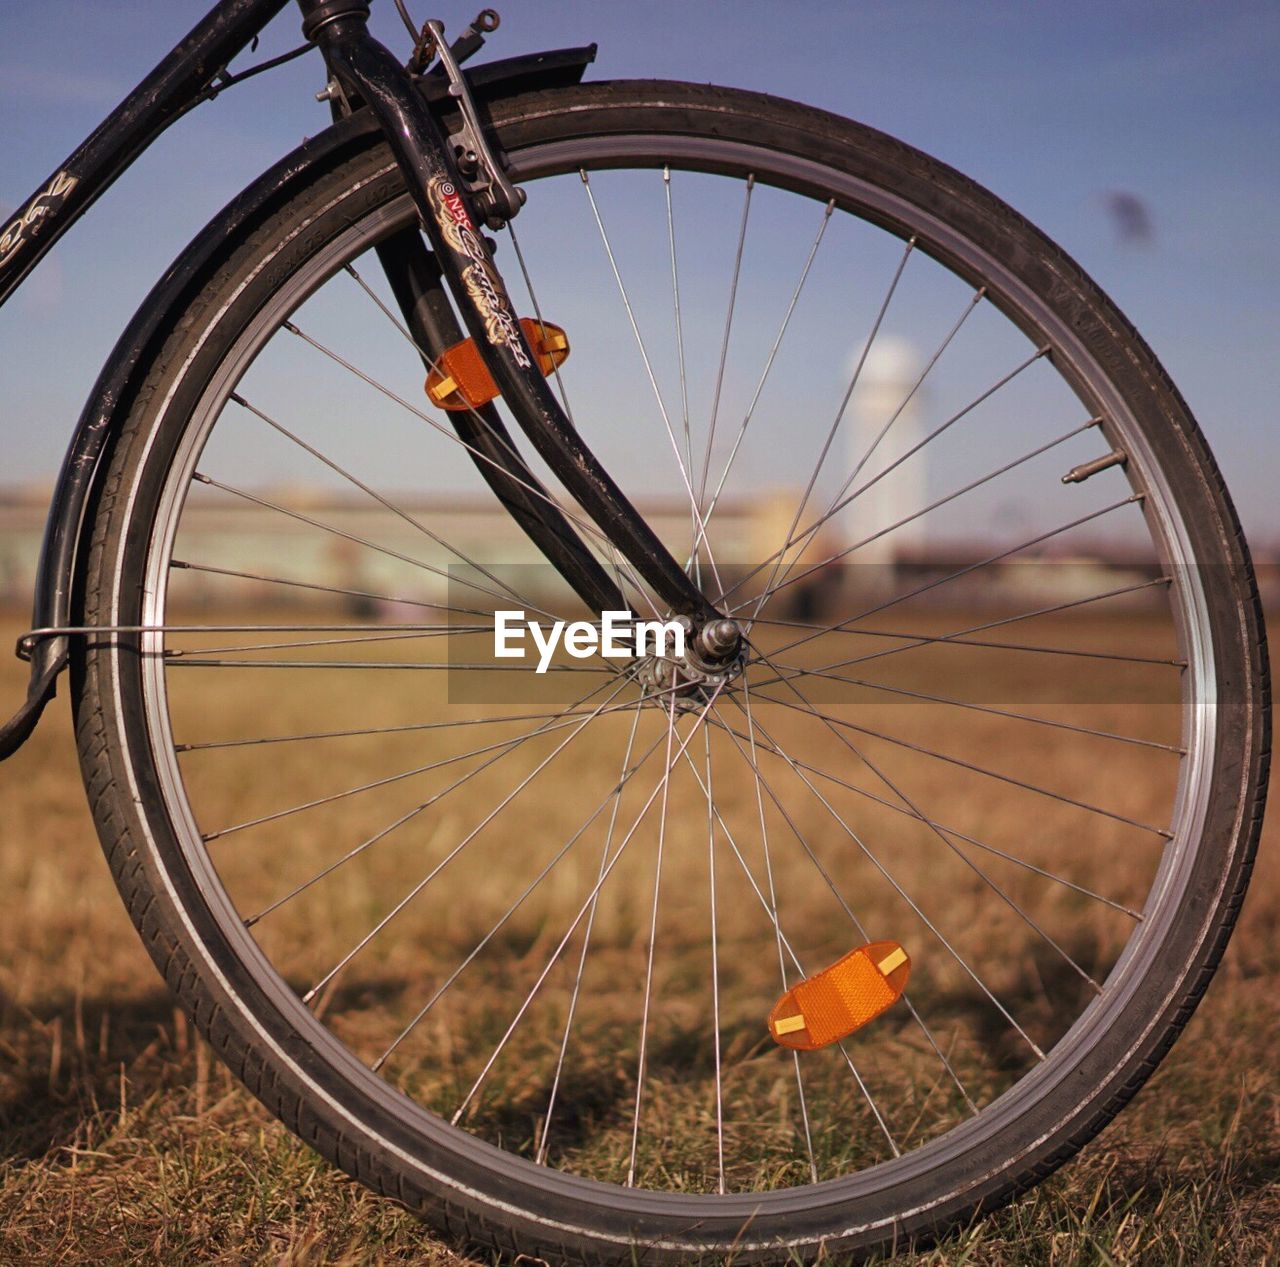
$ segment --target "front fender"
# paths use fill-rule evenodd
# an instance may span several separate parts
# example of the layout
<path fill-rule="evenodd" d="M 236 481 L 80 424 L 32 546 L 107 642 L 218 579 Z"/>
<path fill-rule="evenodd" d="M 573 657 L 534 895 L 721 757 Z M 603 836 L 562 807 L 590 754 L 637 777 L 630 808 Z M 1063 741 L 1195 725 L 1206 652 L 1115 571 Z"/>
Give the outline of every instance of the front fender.
<path fill-rule="evenodd" d="M 56 629 L 73 623 L 94 498 L 113 440 L 122 427 L 151 362 L 169 332 L 172 317 L 184 309 L 217 267 L 223 244 L 270 216 L 310 179 L 315 167 L 339 162 L 370 142 L 378 128 L 367 110 L 360 110 L 306 141 L 255 180 L 216 215 L 165 272 L 127 326 L 103 368 L 75 428 L 55 486 L 45 528 L 33 602 L 33 630 Z M 501 59 L 467 69 L 467 76 L 477 101 L 495 100 L 531 90 L 577 84 L 597 53 L 595 44 Z M 66 635 L 47 635 L 24 639 L 17 652 L 30 659 L 32 669 L 26 702 L 0 730 L 0 761 L 17 750 L 33 730 L 46 704 L 56 693 L 56 679 L 69 662 L 69 643 Z M 447 79 L 429 73 L 420 83 L 428 102 L 447 100 Z"/>

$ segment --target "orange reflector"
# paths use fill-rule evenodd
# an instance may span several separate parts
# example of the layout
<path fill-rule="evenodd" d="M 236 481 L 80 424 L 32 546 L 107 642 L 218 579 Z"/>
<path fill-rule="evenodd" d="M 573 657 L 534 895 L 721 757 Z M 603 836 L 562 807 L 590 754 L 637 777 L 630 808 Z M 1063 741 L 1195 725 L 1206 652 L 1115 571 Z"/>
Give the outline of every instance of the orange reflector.
<path fill-rule="evenodd" d="M 426 380 L 425 389 L 433 403 L 448 411 L 464 411 L 488 403 L 499 394 L 499 390 L 488 370 L 474 340 L 467 339 L 447 349 L 441 354 Z M 550 373 L 566 359 L 570 350 L 566 332 L 558 326 L 532 318 L 520 319 L 520 325 L 544 376 Z"/>
<path fill-rule="evenodd" d="M 837 1041 L 876 1018 L 901 997 L 910 971 L 910 960 L 902 946 L 892 941 L 877 941 L 855 949 L 831 965 L 789 989 L 777 1002 L 767 1017 L 771 1036 L 782 1046 L 799 1050 L 814 1050 Z"/>

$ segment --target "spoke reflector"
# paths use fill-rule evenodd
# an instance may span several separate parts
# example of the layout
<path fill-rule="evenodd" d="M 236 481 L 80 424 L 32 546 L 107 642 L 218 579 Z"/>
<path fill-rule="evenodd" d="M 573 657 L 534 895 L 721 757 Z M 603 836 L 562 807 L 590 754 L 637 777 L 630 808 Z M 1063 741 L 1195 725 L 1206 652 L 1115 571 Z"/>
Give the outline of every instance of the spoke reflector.
<path fill-rule="evenodd" d="M 438 358 L 425 383 L 426 393 L 433 403 L 447 411 L 466 411 L 488 403 L 500 394 L 474 340 L 467 339 L 445 350 Z M 522 318 L 520 325 L 545 377 L 567 359 L 570 348 L 566 332 L 559 326 L 533 318 Z"/>
<path fill-rule="evenodd" d="M 909 974 L 910 960 L 902 946 L 892 941 L 876 941 L 853 950 L 834 963 L 789 989 L 775 1004 L 768 1017 L 770 1034 L 779 1045 L 798 1050 L 814 1050 L 838 1041 L 879 1016 L 901 997 Z"/>

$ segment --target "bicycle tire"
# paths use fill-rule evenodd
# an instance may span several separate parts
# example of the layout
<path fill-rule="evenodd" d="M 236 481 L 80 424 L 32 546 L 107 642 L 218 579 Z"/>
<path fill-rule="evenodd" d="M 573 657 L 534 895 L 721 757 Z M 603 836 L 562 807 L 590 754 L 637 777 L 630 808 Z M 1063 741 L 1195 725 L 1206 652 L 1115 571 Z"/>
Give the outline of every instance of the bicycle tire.
<path fill-rule="evenodd" d="M 795 104 L 730 89 L 629 81 L 525 95 L 492 106 L 494 128 L 517 169 L 537 149 L 589 138 L 622 167 L 647 150 L 635 137 L 692 138 L 726 154 L 699 159 L 705 170 L 729 169 L 748 146 L 782 189 L 802 181 L 778 156 L 794 156 L 881 191 L 917 220 L 940 226 L 929 253 L 961 276 L 981 278 L 975 259 L 997 259 L 1059 326 L 1060 346 L 1099 367 L 1149 448 L 1144 460 L 1166 483 L 1198 572 L 1204 628 L 1218 691 L 1211 722 L 1213 764 L 1175 908 L 1164 912 L 1141 977 L 1015 1113 L 983 1112 L 966 1136 L 947 1135 L 888 1169 L 773 1193 L 701 1198 L 604 1185 L 530 1165 L 437 1120 L 430 1130 L 356 1080 L 349 1062 L 302 1030 L 281 1002 L 282 981 L 268 979 L 234 942 L 166 807 L 167 794 L 149 747 L 145 638 L 129 634 L 87 639 L 74 664 L 74 710 L 84 778 L 104 850 L 131 917 L 169 986 L 223 1060 L 290 1130 L 361 1182 L 411 1207 L 449 1235 L 515 1253 L 574 1262 L 691 1261 L 703 1256 L 749 1261 L 838 1253 L 859 1256 L 930 1239 L 1038 1183 L 1091 1139 L 1140 1088 L 1189 1019 L 1225 948 L 1245 892 L 1261 827 L 1269 752 L 1269 689 L 1263 620 L 1246 544 L 1219 473 L 1194 419 L 1150 350 L 1105 296 L 1064 253 L 998 199 L 948 167 L 870 128 Z M 87 625 L 140 623 L 157 507 L 195 401 L 222 370 L 229 348 L 269 297 L 343 228 L 388 206 L 399 195 L 386 151 L 371 136 L 360 151 L 315 171 L 306 189 L 241 240 L 228 241 L 219 268 L 184 311 L 167 315 L 169 334 L 135 400 L 94 504 L 81 616 Z"/>

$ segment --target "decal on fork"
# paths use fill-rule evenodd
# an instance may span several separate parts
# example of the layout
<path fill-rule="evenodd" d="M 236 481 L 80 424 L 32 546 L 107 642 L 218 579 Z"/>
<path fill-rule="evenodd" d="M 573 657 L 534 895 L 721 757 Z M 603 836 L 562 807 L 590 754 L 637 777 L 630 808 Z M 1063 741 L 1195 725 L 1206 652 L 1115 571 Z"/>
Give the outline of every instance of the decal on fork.
<path fill-rule="evenodd" d="M 474 340 L 486 347 L 485 365 L 521 428 L 560 481 L 673 613 L 689 617 L 698 629 L 722 617 L 633 506 L 582 439 L 544 379 L 520 327 L 484 237 L 476 230 L 474 209 L 444 133 L 406 71 L 367 31 L 368 7 L 357 0 L 304 0 L 304 33 L 318 45 L 343 91 L 366 102 L 381 126 L 404 177 L 442 271 Z M 485 224 L 500 225 L 520 198 L 503 200 L 501 190 L 510 184 L 483 142 L 476 146 L 477 161 L 494 169 L 486 174 L 499 193 L 483 190 L 479 195 L 491 207 Z M 466 120 L 478 118 L 465 81 L 449 53 L 438 22 L 428 24 Z M 563 573 L 581 594 L 582 588 L 570 571 Z"/>

